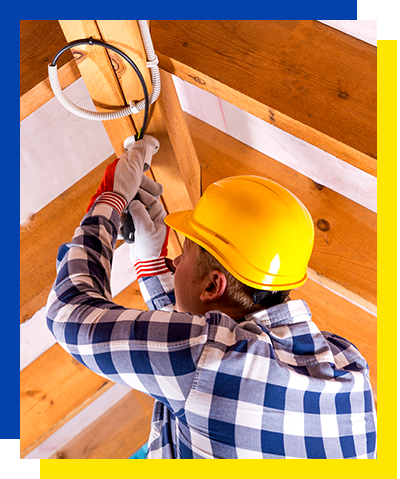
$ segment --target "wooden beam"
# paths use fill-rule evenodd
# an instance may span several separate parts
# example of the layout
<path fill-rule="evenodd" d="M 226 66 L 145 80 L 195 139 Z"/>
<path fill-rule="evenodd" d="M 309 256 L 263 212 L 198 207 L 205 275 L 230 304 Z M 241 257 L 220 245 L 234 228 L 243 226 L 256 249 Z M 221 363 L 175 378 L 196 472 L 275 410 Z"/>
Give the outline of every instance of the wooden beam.
<path fill-rule="evenodd" d="M 47 68 L 53 59 L 56 53 L 67 43 L 62 31 L 57 20 L 20 20 L 20 96 L 24 95 L 37 85 L 46 79 L 48 74 Z M 67 63 L 72 60 L 71 52 L 66 52 L 59 58 L 58 67 L 60 68 Z"/>
<path fill-rule="evenodd" d="M 76 60 L 80 72 L 89 92 L 97 111 L 102 112 L 120 109 L 128 104 L 125 99 L 115 75 L 121 74 L 128 69 L 116 55 L 110 57 L 107 49 L 97 46 L 82 45 L 71 50 Z M 118 157 L 124 152 L 123 143 L 126 138 L 136 133 L 136 129 L 131 116 L 102 122 Z M 61 27 L 68 42 L 79 39 L 92 37 L 97 40 L 103 40 L 95 21 L 91 20 L 79 21 L 59 20 Z"/>
<path fill-rule="evenodd" d="M 254 20 L 250 21 L 236 20 L 152 20 L 151 25 L 152 38 L 163 69 L 211 93 L 369 173 L 376 176 L 376 57 L 376 47 L 349 36 L 316 21 Z"/>
<path fill-rule="evenodd" d="M 376 247 L 377 219 L 376 214 L 330 189 L 317 184 L 307 177 L 255 150 L 214 128 L 185 113 L 186 120 L 202 167 L 203 192 L 209 184 L 225 177 L 243 174 L 253 174 L 267 177 L 283 185 L 295 194 L 308 208 L 314 220 L 316 237 L 315 244 L 309 266 L 319 274 L 341 285 L 376 306 Z"/>
<path fill-rule="evenodd" d="M 200 199 L 200 164 L 189 165 L 191 161 L 195 162 L 197 158 L 183 116 L 172 81 L 168 82 L 168 76 L 162 78 L 162 86 L 161 95 L 152 109 L 151 116 L 147 133 L 152 133 L 160 140 L 161 134 L 165 140 L 167 132 L 168 141 L 172 146 L 174 154 L 169 155 L 168 163 L 164 164 L 165 158 L 161 169 L 158 153 L 155 157 L 152 167 L 152 172 L 156 180 L 159 179 L 164 186 L 164 199 L 167 210 L 175 208 L 176 196 L 180 197 L 180 206 L 192 207 L 191 201 Z M 100 33 L 105 40 L 122 48 L 146 75 L 149 79 L 149 71 L 146 66 L 146 57 L 137 21 L 120 21 L 97 21 Z M 133 86 L 138 83 L 135 73 L 130 68 L 123 68 L 118 78 L 119 83 L 126 100 L 132 99 Z M 167 101 L 171 111 L 168 116 L 162 114 L 163 121 L 159 118 L 160 114 L 159 108 L 163 111 L 163 107 Z M 177 127 L 182 134 L 181 141 L 187 148 L 177 147 Z M 179 189 L 184 191 L 178 192 L 176 182 L 177 178 L 181 184 Z M 151 84 L 149 80 L 149 90 L 151 92 Z M 190 169 L 190 174 L 186 173 L 190 165 Z M 163 141 L 161 151 L 164 147 L 165 141 Z M 169 172 L 172 167 L 173 172 Z"/>
<path fill-rule="evenodd" d="M 20 97 L 20 121 L 21 121 L 54 97 L 54 95 L 48 78 L 46 78 Z M 63 89 L 69 86 L 81 76 L 74 60 L 72 60 L 58 69 L 60 86 Z"/>
<path fill-rule="evenodd" d="M 113 298 L 113 301 L 117 304 L 121 305 L 127 308 L 143 310 L 148 310 L 147 306 L 145 303 L 141 294 L 139 286 L 137 281 L 135 281 L 129 285 L 120 293 Z"/>
<path fill-rule="evenodd" d="M 20 443 L 21 457 L 24 457 L 54 432 L 110 387 L 113 383 L 94 373 L 74 359 L 57 344 L 56 344 L 23 370 L 20 379 L 21 427 Z"/>
<path fill-rule="evenodd" d="M 105 167 L 115 159 L 115 155 L 113 155 L 102 163 L 21 225 L 20 232 L 20 323 L 26 321 L 37 311 L 46 304 L 47 298 L 56 275 L 56 257 L 59 246 L 64 242 L 70 241 L 85 212 L 91 198 L 100 183 Z"/>
<path fill-rule="evenodd" d="M 145 444 L 149 437 L 152 411 L 154 399 L 136 390 L 133 390 L 88 427 L 56 452 L 50 459 L 127 459 L 136 451 Z"/>
<path fill-rule="evenodd" d="M 171 75 L 161 70 L 160 72 L 162 84 L 162 89 L 159 100 L 159 104 L 166 127 L 177 159 L 179 164 L 179 168 L 189 194 L 193 207 L 195 207 L 201 196 L 201 170 L 199 162 L 180 104 Z"/>

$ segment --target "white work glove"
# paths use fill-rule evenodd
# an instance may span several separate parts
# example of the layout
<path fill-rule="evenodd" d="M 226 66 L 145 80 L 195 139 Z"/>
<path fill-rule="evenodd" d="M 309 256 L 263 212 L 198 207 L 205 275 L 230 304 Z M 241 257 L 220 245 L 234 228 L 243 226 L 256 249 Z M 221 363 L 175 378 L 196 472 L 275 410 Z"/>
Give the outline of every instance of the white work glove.
<path fill-rule="evenodd" d="M 102 199 L 111 204 L 119 210 L 120 214 L 124 208 L 136 195 L 141 184 L 145 164 L 150 164 L 152 156 L 159 150 L 159 143 L 157 139 L 145 134 L 143 139 L 136 142 L 129 147 L 128 151 L 109 165 L 108 164 L 99 187 L 95 194 L 92 198 L 86 211 L 88 211 L 99 196 L 104 195 Z"/>
<path fill-rule="evenodd" d="M 135 239 L 134 243 L 129 244 L 129 256 L 131 261 L 134 266 L 138 279 L 144 276 L 154 276 L 170 272 L 166 262 L 169 227 L 163 222 L 166 214 L 162 205 L 159 200 L 159 196 L 162 192 L 162 187 L 158 194 L 156 190 L 158 184 L 150 180 L 143 183 L 144 188 L 140 187 L 137 196 L 129 205 L 129 211 L 132 217 L 135 229 Z"/>

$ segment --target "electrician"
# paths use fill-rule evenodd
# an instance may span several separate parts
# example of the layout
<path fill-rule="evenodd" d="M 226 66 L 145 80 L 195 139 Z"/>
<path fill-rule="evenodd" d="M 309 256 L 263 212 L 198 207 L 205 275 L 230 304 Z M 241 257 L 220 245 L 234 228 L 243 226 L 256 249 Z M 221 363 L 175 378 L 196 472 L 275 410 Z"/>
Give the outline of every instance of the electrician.
<path fill-rule="evenodd" d="M 305 206 L 290 192 L 276 183 L 258 176 L 240 176 L 223 179 L 209 186 L 193 210 L 166 215 L 159 199 L 163 187 L 143 176 L 144 160 L 158 150 L 158 141 L 147 135 L 107 168 L 100 186 L 71 242 L 60 246 L 57 261 L 57 276 L 47 303 L 48 327 L 62 347 L 88 368 L 109 380 L 129 386 L 152 396 L 155 400 L 147 458 L 312 458 L 376 458 L 376 416 L 366 360 L 349 341 L 330 333 L 319 331 L 305 302 L 290 299 L 290 291 L 305 283 L 314 237 L 313 221 Z M 121 214 L 127 206 L 135 226 L 135 241 L 130 246 L 130 259 L 135 267 L 141 291 L 150 311 L 128 309 L 113 303 L 110 288 L 111 262 L 120 227 Z M 185 236 L 182 254 L 172 261 L 166 257 L 169 227 Z"/>

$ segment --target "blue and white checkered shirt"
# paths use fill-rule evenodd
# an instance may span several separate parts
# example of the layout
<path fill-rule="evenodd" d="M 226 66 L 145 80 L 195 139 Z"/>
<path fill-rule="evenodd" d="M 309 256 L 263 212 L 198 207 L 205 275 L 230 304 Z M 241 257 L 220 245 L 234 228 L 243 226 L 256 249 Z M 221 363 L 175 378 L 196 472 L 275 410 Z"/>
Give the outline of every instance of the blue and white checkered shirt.
<path fill-rule="evenodd" d="M 49 297 L 47 315 L 48 326 L 62 347 L 80 362 L 101 376 L 147 393 L 156 399 L 149 442 L 148 458 L 314 458 L 376 458 L 376 417 L 367 364 L 356 348 L 346 340 L 333 334 L 321 332 L 313 322 L 307 305 L 301 300 L 291 301 L 248 316 L 237 322 L 219 311 L 212 311 L 203 316 L 174 312 L 173 273 L 140 279 L 140 287 L 150 311 L 127 309 L 112 302 L 110 287 L 111 263 L 120 220 L 117 211 L 107 204 L 95 204 L 83 219 L 71 242 L 60 246 L 57 266 L 58 274 Z"/>

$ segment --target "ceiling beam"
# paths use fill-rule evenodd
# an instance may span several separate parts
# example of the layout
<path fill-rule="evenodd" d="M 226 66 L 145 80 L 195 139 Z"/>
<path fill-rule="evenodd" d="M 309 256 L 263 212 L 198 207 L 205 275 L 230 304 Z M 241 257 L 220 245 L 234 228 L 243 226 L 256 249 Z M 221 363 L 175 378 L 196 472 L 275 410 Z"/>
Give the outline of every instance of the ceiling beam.
<path fill-rule="evenodd" d="M 149 436 L 154 399 L 147 395 L 136 390 L 133 390 L 80 433 L 60 448 L 48 459 L 127 459 L 147 442 Z"/>
<path fill-rule="evenodd" d="M 91 198 L 100 183 L 105 167 L 117 157 L 112 155 L 52 201 L 22 224 L 20 230 L 20 324 L 32 317 L 34 313 L 45 305 L 52 285 L 56 276 L 56 260 L 58 248 L 62 243 L 70 241 L 85 212 Z"/>
<path fill-rule="evenodd" d="M 377 169 L 376 103 L 377 99 L 377 48 L 316 21 L 256 20 L 152 20 L 151 25 L 152 38 L 163 69 L 227 101 L 273 125 L 375 176 Z"/>
<path fill-rule="evenodd" d="M 21 426 L 20 443 L 21 457 L 24 457 L 68 421 L 108 389 L 113 383 L 91 371 L 74 359 L 57 344 L 49 349 L 29 365 L 21 371 L 20 386 L 20 394 L 21 412 L 20 416 Z"/>
<path fill-rule="evenodd" d="M 162 85 L 162 91 L 159 100 L 159 104 L 167 131 L 178 162 L 180 171 L 188 191 L 193 206 L 194 208 L 201 196 L 202 191 L 201 180 L 201 167 L 193 143 L 179 100 L 171 75 L 167 72 L 160 70 Z"/>
<path fill-rule="evenodd" d="M 43 105 L 54 97 L 54 94 L 51 88 L 48 77 L 36 85 L 31 89 L 20 97 L 20 122 Z M 73 60 L 58 68 L 59 78 L 59 82 L 62 89 L 66 88 L 81 77 L 75 61 Z"/>

